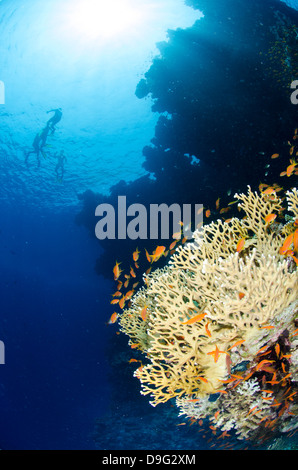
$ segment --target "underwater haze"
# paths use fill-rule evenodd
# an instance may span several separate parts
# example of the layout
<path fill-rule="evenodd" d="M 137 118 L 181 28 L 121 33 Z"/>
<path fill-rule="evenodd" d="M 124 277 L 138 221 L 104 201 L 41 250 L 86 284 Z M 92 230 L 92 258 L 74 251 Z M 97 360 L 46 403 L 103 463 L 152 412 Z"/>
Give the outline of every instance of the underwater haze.
<path fill-rule="evenodd" d="M 290 101 L 289 80 L 298 79 L 298 63 L 281 64 L 279 45 L 273 41 L 275 25 L 284 14 L 293 27 L 284 38 L 298 52 L 298 33 L 295 42 L 292 32 L 298 30 L 298 1 L 257 0 L 98 0 L 1 0 L 0 5 L 1 40 L 0 45 L 0 179 L 1 224 L 0 229 L 1 281 L 0 306 L 0 340 L 5 346 L 5 363 L 0 365 L 0 449 L 121 449 L 202 450 L 221 446 L 207 433 L 206 439 L 193 427 L 183 426 L 172 404 L 151 408 L 148 397 L 140 396 L 138 379 L 134 378 L 128 341 L 109 320 L 114 311 L 111 301 L 114 285 L 112 269 L 116 260 L 126 263 L 140 240 L 98 240 L 95 235 L 95 208 L 103 202 L 116 206 L 118 196 L 125 195 L 129 203 L 201 203 L 208 208 L 219 197 L 228 200 L 237 191 L 277 178 L 281 170 L 278 162 L 264 159 L 286 143 L 297 124 L 297 108 Z M 297 447 L 296 435 L 290 443 L 279 436 L 263 448 Z M 148 240 L 151 251 L 159 242 Z M 267 58 L 261 58 L 265 49 L 271 51 Z M 243 448 L 237 441 L 234 448 Z"/>

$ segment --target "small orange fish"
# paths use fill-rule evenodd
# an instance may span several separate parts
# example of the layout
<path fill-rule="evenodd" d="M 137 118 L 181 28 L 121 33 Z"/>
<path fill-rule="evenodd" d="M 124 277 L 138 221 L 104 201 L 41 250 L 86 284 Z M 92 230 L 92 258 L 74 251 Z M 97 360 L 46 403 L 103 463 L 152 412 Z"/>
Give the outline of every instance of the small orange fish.
<path fill-rule="evenodd" d="M 132 267 L 130 267 L 130 275 L 135 278 L 136 277 L 136 273 L 134 271 Z"/>
<path fill-rule="evenodd" d="M 114 299 L 109 303 L 114 304 L 115 304 L 119 303 L 119 299 Z"/>
<path fill-rule="evenodd" d="M 215 206 L 216 204 L 216 209 L 218 210 L 219 209 L 220 201 L 220 196 L 216 201 Z"/>
<path fill-rule="evenodd" d="M 116 313 L 118 312 L 114 312 L 111 316 L 109 322 L 107 323 L 111 324 L 115 323 L 117 319 L 118 314 Z"/>
<path fill-rule="evenodd" d="M 233 374 L 230 375 L 236 379 L 243 380 L 243 377 L 239 375 Z"/>
<path fill-rule="evenodd" d="M 203 382 L 206 383 L 208 383 L 208 380 L 205 378 L 200 376 L 196 377 Z"/>
<path fill-rule="evenodd" d="M 265 350 L 269 347 L 267 345 L 263 347 L 258 351 L 257 350 L 257 354 L 263 353 L 265 351 L 267 351 Z"/>
<path fill-rule="evenodd" d="M 125 295 L 125 300 L 130 299 L 134 293 L 134 290 L 132 290 L 128 291 Z"/>
<path fill-rule="evenodd" d="M 296 163 L 297 162 L 294 162 L 292 163 L 287 167 L 286 172 L 287 177 L 290 177 L 293 173 L 295 169 Z"/>
<path fill-rule="evenodd" d="M 238 253 L 242 251 L 244 247 L 245 243 L 245 238 L 241 238 L 238 242 L 236 248 L 236 250 Z"/>
<path fill-rule="evenodd" d="M 220 214 L 222 214 L 227 212 L 232 208 L 230 207 L 224 207 L 226 208 L 222 208 L 220 211 Z"/>
<path fill-rule="evenodd" d="M 208 219 L 209 218 L 211 214 L 211 212 L 208 208 L 208 210 L 206 210 L 205 215 Z"/>
<path fill-rule="evenodd" d="M 208 336 L 211 337 L 211 333 L 209 329 L 208 330 L 208 326 L 210 322 L 207 322 L 205 326 L 205 329 Z"/>
<path fill-rule="evenodd" d="M 122 263 L 118 263 L 116 260 L 116 263 L 113 269 L 114 279 L 114 280 L 118 280 L 119 276 L 121 275 L 122 271 L 119 267 L 119 265 Z"/>
<path fill-rule="evenodd" d="M 246 341 L 244 340 L 240 340 L 234 344 L 230 347 L 229 346 L 228 351 L 235 347 L 236 347 L 240 345 Z"/>
<path fill-rule="evenodd" d="M 280 354 L 280 345 L 277 343 L 275 346 L 275 351 L 278 358 Z"/>
<path fill-rule="evenodd" d="M 125 296 L 123 296 L 119 301 L 119 306 L 122 310 L 123 309 L 126 301 Z"/>
<path fill-rule="evenodd" d="M 194 317 L 191 318 L 185 322 L 182 322 L 182 324 L 187 325 L 189 325 L 202 320 L 207 314 L 208 313 L 201 313 L 203 314 L 199 314 Z"/>
<path fill-rule="evenodd" d="M 217 346 L 217 344 L 215 350 L 214 350 L 206 354 L 209 355 L 213 355 L 214 357 L 214 362 L 216 363 L 218 360 L 220 352 L 221 353 L 228 354 L 228 353 L 224 351 L 220 351 Z"/>
<path fill-rule="evenodd" d="M 291 377 L 292 374 L 290 373 L 288 374 L 279 381 L 279 382 L 283 382 L 282 381 L 287 379 L 287 378 Z"/>
<path fill-rule="evenodd" d="M 274 221 L 277 216 L 277 215 L 272 213 L 272 214 L 267 215 L 264 220 L 265 220 L 266 224 L 270 224 Z"/>
<path fill-rule="evenodd" d="M 283 255 L 288 251 L 290 247 L 293 242 L 294 238 L 294 234 L 292 233 L 286 237 L 286 238 L 282 246 L 279 251 L 280 254 Z"/>
<path fill-rule="evenodd" d="M 122 293 L 120 291 L 116 291 L 113 295 L 113 297 L 118 297 L 122 296 Z"/>
<path fill-rule="evenodd" d="M 151 256 L 151 262 L 155 262 L 156 261 L 164 254 L 166 247 L 164 246 L 157 246 L 157 247 Z"/>
<path fill-rule="evenodd" d="M 263 196 L 264 195 L 268 195 L 275 194 L 275 189 L 272 187 L 268 187 L 266 190 L 262 191 Z"/>
<path fill-rule="evenodd" d="M 175 240 L 170 244 L 169 249 L 169 250 L 173 250 L 176 244 L 177 244 L 177 240 Z"/>
<path fill-rule="evenodd" d="M 253 411 L 256 409 L 257 409 L 258 405 L 257 405 L 253 407 L 249 412 L 247 416 Z"/>
<path fill-rule="evenodd" d="M 297 253 L 298 251 L 298 229 L 296 229 L 294 233 L 293 238 L 294 251 Z"/>
<path fill-rule="evenodd" d="M 151 263 L 151 257 L 146 249 L 145 250 L 147 261 Z"/>
<path fill-rule="evenodd" d="M 265 188 L 269 187 L 269 185 L 265 183 L 260 183 L 259 186 L 259 190 L 261 193 L 264 189 Z"/>
<path fill-rule="evenodd" d="M 242 300 L 242 298 L 246 297 L 245 296 L 245 294 L 241 292 L 237 295 L 239 295 L 239 299 Z"/>
<path fill-rule="evenodd" d="M 181 231 L 179 232 L 175 232 L 172 236 L 172 238 L 176 240 L 176 241 L 181 239 Z"/>
<path fill-rule="evenodd" d="M 276 362 L 272 360 L 263 360 L 256 366 L 256 370 L 259 370 L 262 366 L 266 364 L 267 365 L 269 365 L 271 363 Z"/>
<path fill-rule="evenodd" d="M 146 321 L 147 315 L 147 310 L 148 306 L 145 306 L 142 310 L 140 315 L 141 315 L 142 320 L 145 321 Z"/>
<path fill-rule="evenodd" d="M 133 253 L 133 259 L 135 262 L 138 261 L 140 252 L 137 247 L 136 249 Z"/>
<path fill-rule="evenodd" d="M 275 159 L 279 157 L 279 154 L 277 153 L 273 153 L 275 154 L 271 155 L 271 159 Z"/>

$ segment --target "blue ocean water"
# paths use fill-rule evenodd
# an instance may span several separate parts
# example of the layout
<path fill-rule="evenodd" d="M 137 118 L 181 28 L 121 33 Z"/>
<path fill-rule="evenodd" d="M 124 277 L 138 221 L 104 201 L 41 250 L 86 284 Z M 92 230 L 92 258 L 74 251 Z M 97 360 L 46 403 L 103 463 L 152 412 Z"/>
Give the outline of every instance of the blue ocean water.
<path fill-rule="evenodd" d="M 1 39 L 0 46 L 0 79 L 5 88 L 5 103 L 0 104 L 0 199 L 1 203 L 0 248 L 1 262 L 0 339 L 5 345 L 5 364 L 0 366 L 0 449 L 206 449 L 211 445 L 190 428 L 176 426 L 180 421 L 172 406 L 153 409 L 139 393 L 139 385 L 134 377 L 126 339 L 115 334 L 115 325 L 106 325 L 112 312 L 110 302 L 114 286 L 110 270 L 118 256 L 130 256 L 136 242 L 124 245 L 100 244 L 94 235 L 96 201 L 111 200 L 124 192 L 136 203 L 136 196 L 150 203 L 157 196 L 162 203 L 173 192 L 191 197 L 188 181 L 193 179 L 197 159 L 202 161 L 200 169 L 200 194 L 213 201 L 217 191 L 232 192 L 233 182 L 247 184 L 247 173 L 258 181 L 263 178 L 265 165 L 258 162 L 244 172 L 240 172 L 241 163 L 232 168 L 218 124 L 225 111 L 225 102 L 218 102 L 219 92 L 211 98 L 203 91 L 215 80 L 216 68 L 198 88 L 196 80 L 191 81 L 192 66 L 201 60 L 195 55 L 188 57 L 186 53 L 196 42 L 201 20 L 200 1 L 160 0 L 133 0 L 115 3 L 112 12 L 103 10 L 105 2 L 57 0 L 3 0 L 0 4 Z M 260 153 L 285 140 L 286 131 L 272 118 L 281 114 L 286 130 L 293 121 L 293 106 L 285 109 L 288 98 L 281 97 L 272 108 L 262 105 L 273 135 L 262 134 L 262 119 L 255 109 L 245 117 L 239 109 L 243 82 L 256 90 L 259 78 L 239 66 L 224 92 L 232 108 L 233 124 L 232 141 L 242 159 L 257 141 Z M 201 39 L 205 49 L 201 66 L 220 63 L 223 52 L 214 48 L 227 33 L 224 24 L 215 36 L 209 36 L 204 29 Z M 53 133 L 48 135 L 43 154 L 30 153 L 36 134 L 42 130 L 57 108 L 62 108 L 62 117 Z M 240 44 L 236 41 L 225 44 L 231 58 L 242 47 L 249 63 L 254 52 L 250 44 Z M 169 99 L 162 79 L 173 75 L 177 81 L 173 85 L 174 93 L 180 94 L 179 106 Z M 165 123 L 169 114 L 179 117 L 184 108 L 183 120 L 178 122 L 179 135 Z M 154 67 L 163 53 L 172 66 L 154 75 Z M 184 121 L 193 123 L 198 118 L 198 134 L 192 142 Z M 56 173 L 60 151 L 66 155 L 62 175 Z M 203 139 L 205 123 L 216 137 L 212 142 Z M 202 112 L 200 117 L 192 107 L 200 93 Z M 169 41 L 179 36 L 179 47 L 168 50 Z M 285 3 L 259 1 L 263 9 Z M 186 76 L 191 85 L 186 98 L 182 89 Z M 146 77 L 148 94 L 140 85 Z M 281 129 L 281 136 L 275 137 L 274 126 Z M 268 93 L 268 102 L 274 97 L 275 88 Z M 257 128 L 259 141 L 250 137 Z M 297 1 L 286 4 L 298 10 Z M 202 154 L 197 154 L 196 145 L 202 145 Z M 214 176 L 221 164 L 223 173 Z M 179 76 L 182 57 L 186 60 Z M 235 76 L 241 87 L 233 86 Z M 157 189 L 149 186 L 161 181 Z M 163 148 L 163 157 L 156 152 Z M 209 151 L 214 159 L 208 162 Z M 223 67 L 229 73 L 229 64 Z M 120 25 L 117 10 L 121 13 Z M 171 161 L 167 160 L 170 149 Z"/>

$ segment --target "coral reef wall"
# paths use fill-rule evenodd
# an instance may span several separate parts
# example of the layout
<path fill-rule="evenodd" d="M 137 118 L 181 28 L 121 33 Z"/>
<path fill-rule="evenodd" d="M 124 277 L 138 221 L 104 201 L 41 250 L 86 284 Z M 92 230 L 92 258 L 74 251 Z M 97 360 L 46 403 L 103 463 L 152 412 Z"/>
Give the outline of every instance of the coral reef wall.
<path fill-rule="evenodd" d="M 234 430 L 240 439 L 268 437 L 268 431 L 290 432 L 298 428 L 297 409 L 298 281 L 297 269 L 298 239 L 298 191 L 294 189 L 286 194 L 288 222 L 282 223 L 284 208 L 274 189 L 270 187 L 260 193 L 254 192 L 249 187 L 247 194 L 236 195 L 239 209 L 244 211 L 243 219 L 233 218 L 229 221 L 217 220 L 196 231 L 192 242 L 179 246 L 166 267 L 145 276 L 145 286 L 133 296 L 131 307 L 123 311 L 119 321 L 121 330 L 130 337 L 129 344 L 145 353 L 150 362 L 137 368 L 135 375 L 141 382 L 142 394 L 150 394 L 154 406 L 175 398 L 181 414 L 196 420 L 208 418 L 214 429 L 225 433 Z"/>

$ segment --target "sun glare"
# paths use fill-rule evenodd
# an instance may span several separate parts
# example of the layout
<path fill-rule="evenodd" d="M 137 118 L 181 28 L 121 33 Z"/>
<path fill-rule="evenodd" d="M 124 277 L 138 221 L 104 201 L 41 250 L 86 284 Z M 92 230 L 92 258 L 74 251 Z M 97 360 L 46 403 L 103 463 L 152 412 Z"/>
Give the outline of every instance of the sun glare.
<path fill-rule="evenodd" d="M 81 0 L 77 3 L 73 3 L 69 18 L 70 28 L 76 33 L 91 39 L 102 38 L 111 38 L 131 29 L 141 20 L 142 14 L 139 8 L 133 5 L 132 0 Z"/>

